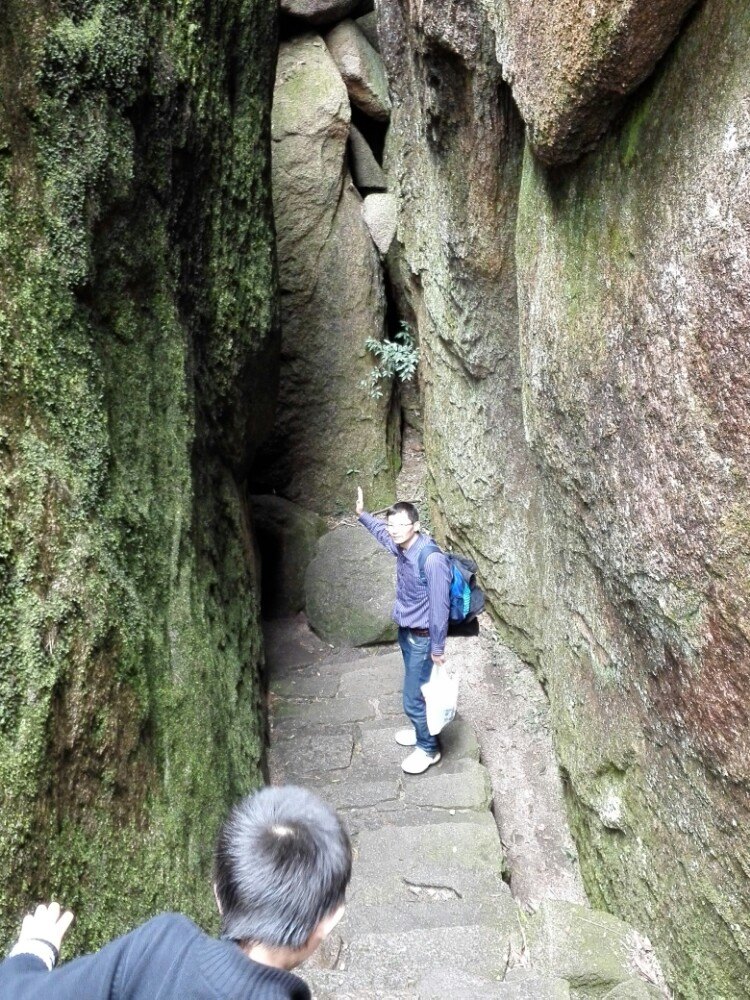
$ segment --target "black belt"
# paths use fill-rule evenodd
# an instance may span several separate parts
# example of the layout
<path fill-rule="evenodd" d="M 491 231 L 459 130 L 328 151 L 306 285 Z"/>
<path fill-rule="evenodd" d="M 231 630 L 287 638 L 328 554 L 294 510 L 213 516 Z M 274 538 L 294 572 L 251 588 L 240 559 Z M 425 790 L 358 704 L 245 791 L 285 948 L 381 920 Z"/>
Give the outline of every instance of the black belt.
<path fill-rule="evenodd" d="M 407 627 L 410 632 L 415 635 L 422 637 L 429 637 L 429 629 L 427 628 Z"/>

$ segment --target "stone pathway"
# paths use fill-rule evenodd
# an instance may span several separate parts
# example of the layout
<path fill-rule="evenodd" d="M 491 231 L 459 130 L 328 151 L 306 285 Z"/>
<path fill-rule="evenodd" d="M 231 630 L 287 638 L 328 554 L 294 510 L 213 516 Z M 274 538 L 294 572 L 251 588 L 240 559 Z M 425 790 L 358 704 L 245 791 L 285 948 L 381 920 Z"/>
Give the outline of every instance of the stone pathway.
<path fill-rule="evenodd" d="M 530 917 L 511 895 L 504 852 L 491 809 L 493 791 L 474 730 L 466 718 L 458 718 L 443 734 L 443 760 L 422 776 L 406 776 L 399 767 L 405 751 L 394 743 L 393 731 L 405 722 L 401 711 L 402 660 L 394 649 L 336 650 L 319 641 L 298 619 L 274 624 L 266 633 L 269 668 L 269 776 L 274 783 L 297 783 L 313 788 L 340 811 L 354 840 L 355 863 L 346 916 L 327 943 L 302 971 L 317 1000 L 433 1000 L 440 998 L 503 1000 L 559 1000 L 588 997 L 630 1000 L 664 997 L 648 944 L 623 923 L 571 900 L 548 898 L 536 902 L 537 912 Z"/>

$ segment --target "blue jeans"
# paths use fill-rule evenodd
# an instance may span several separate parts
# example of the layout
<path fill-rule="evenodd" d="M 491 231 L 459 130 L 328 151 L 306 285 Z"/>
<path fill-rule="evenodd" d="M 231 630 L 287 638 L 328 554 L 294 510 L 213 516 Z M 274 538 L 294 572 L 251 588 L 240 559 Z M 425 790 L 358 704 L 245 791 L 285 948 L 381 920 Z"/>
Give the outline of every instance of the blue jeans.
<path fill-rule="evenodd" d="M 398 627 L 398 641 L 403 656 L 405 670 L 403 690 L 403 710 L 415 728 L 417 739 L 416 745 L 432 756 L 439 750 L 439 742 L 436 736 L 430 735 L 427 727 L 425 703 L 420 687 L 428 682 L 432 669 L 431 648 L 429 636 L 422 637 L 415 635 L 406 628 Z"/>

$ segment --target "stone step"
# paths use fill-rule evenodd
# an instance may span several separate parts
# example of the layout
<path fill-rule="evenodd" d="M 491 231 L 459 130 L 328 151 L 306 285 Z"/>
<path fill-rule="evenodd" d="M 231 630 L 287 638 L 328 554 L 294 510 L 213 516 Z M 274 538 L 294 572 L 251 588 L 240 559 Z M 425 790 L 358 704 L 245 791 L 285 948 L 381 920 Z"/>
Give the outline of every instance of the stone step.
<path fill-rule="evenodd" d="M 359 936 L 380 933 L 386 928 L 390 933 L 414 930 L 472 926 L 496 927 L 501 932 L 508 929 L 507 924 L 512 928 L 510 909 L 505 903 L 498 907 L 495 900 L 478 902 L 468 902 L 457 896 L 454 890 L 441 886 L 408 886 L 412 898 L 411 902 L 394 904 L 357 905 L 349 908 L 340 927 L 341 938 L 348 942 Z"/>
<path fill-rule="evenodd" d="M 391 814 L 424 808 L 445 811 L 444 821 L 457 812 L 487 809 L 492 798 L 487 771 L 472 757 L 453 757 L 454 753 L 474 753 L 477 747 L 472 734 L 456 726 L 453 739 L 447 739 L 444 759 L 421 776 L 406 775 L 401 769 L 400 763 L 410 750 L 394 744 L 392 725 L 363 734 L 360 726 L 352 724 L 305 735 L 307 728 L 282 727 L 283 739 L 278 739 L 278 729 L 274 727 L 272 744 L 269 753 L 269 773 L 273 781 L 303 784 L 318 789 L 331 804 L 343 811 L 383 808 L 388 815 L 383 815 L 382 821 L 404 823 L 404 819 L 394 820 Z"/>
<path fill-rule="evenodd" d="M 285 668 L 274 667 L 270 677 L 272 690 L 284 697 L 301 697 L 328 696 L 328 689 L 332 689 L 334 695 L 340 690 L 343 695 L 367 695 L 371 692 L 376 694 L 391 691 L 400 691 L 403 679 L 403 661 L 400 652 L 365 656 L 355 660 L 334 660 L 305 664 L 298 664 Z"/>
<path fill-rule="evenodd" d="M 326 731 L 343 730 L 352 724 L 387 718 L 395 728 L 401 713 L 400 697 L 393 694 L 380 699 L 348 698 L 335 698 L 296 700 L 274 699 L 271 734 L 272 742 L 287 739 L 297 739 L 301 736 L 311 735 Z"/>
<path fill-rule="evenodd" d="M 507 885 L 503 880 L 504 861 L 492 816 L 483 812 L 470 822 L 450 824 L 426 824 L 410 827 L 396 827 L 386 826 L 361 832 L 356 838 L 356 860 L 351 888 L 351 901 L 357 905 L 408 905 L 414 901 L 414 888 L 438 887 L 448 894 L 467 903 L 491 903 L 509 920 L 515 920 L 516 910 Z"/>
<path fill-rule="evenodd" d="M 318 1000 L 342 1000 L 347 997 L 383 1000 L 420 997 L 420 983 L 437 972 L 454 970 L 469 975 L 477 982 L 485 982 L 489 986 L 498 982 L 505 968 L 512 928 L 505 934 L 499 932 L 497 927 L 470 925 L 367 934 L 357 936 L 343 948 L 338 958 L 338 967 L 334 970 L 311 969 L 305 968 L 302 972 Z"/>
<path fill-rule="evenodd" d="M 403 717 L 394 724 L 390 718 L 366 720 L 360 724 L 360 748 L 363 756 L 372 758 L 382 766 L 393 765 L 399 767 L 403 757 L 411 751 L 395 743 L 394 735 L 396 730 L 408 726 L 408 720 Z M 466 758 L 478 761 L 480 757 L 480 749 L 472 727 L 458 716 L 455 720 L 444 729 L 440 736 L 441 747 L 444 761 Z"/>
<path fill-rule="evenodd" d="M 419 807 L 408 807 L 403 803 L 392 804 L 388 803 L 380 806 L 345 809 L 339 810 L 351 835 L 356 837 L 360 832 L 376 830 L 385 827 L 412 827 L 416 825 L 459 825 L 475 822 L 477 812 L 470 810 L 453 810 Z"/>
<path fill-rule="evenodd" d="M 322 779 L 327 776 L 334 777 L 337 772 L 345 770 L 350 766 L 354 753 L 357 735 L 354 727 L 350 726 L 342 731 L 310 735 L 299 734 L 293 739 L 279 739 L 277 730 L 274 726 L 272 744 L 269 751 L 269 769 L 274 782 L 278 784 L 283 782 L 303 784 L 313 778 Z"/>
<path fill-rule="evenodd" d="M 359 661 L 351 665 L 351 669 L 340 677 L 339 693 L 343 696 L 366 697 L 376 697 L 393 692 L 400 694 L 403 686 L 404 668 L 401 652 L 375 658 L 365 663 Z"/>
<path fill-rule="evenodd" d="M 419 1000 L 442 1000 L 449 997 L 453 1000 L 571 1000 L 570 988 L 564 980 L 557 979 L 528 974 L 523 978 L 513 982 L 501 981 L 491 981 L 453 969 L 447 970 L 441 969 L 428 974 L 420 981 L 417 993 Z"/>
<path fill-rule="evenodd" d="M 315 652 L 307 652 L 304 647 L 287 643 L 283 647 L 288 655 L 278 658 L 275 649 L 267 651 L 267 674 L 272 687 L 281 680 L 296 673 L 317 673 L 321 676 L 342 676 L 352 670 L 383 659 L 394 658 L 401 660 L 400 650 L 392 644 L 355 648 L 335 648 L 319 640 L 315 640 Z"/>
<path fill-rule="evenodd" d="M 436 808 L 484 811 L 489 808 L 491 801 L 491 789 L 486 769 L 474 760 L 444 760 L 421 775 L 408 775 L 395 763 L 386 768 L 376 766 L 370 761 L 358 761 L 355 754 L 348 769 L 329 770 L 325 772 L 308 770 L 301 772 L 293 762 L 283 769 L 288 780 L 304 780 L 310 787 L 319 789 L 336 808 L 366 807 L 379 803 L 400 801 L 405 807 L 423 806 Z"/>

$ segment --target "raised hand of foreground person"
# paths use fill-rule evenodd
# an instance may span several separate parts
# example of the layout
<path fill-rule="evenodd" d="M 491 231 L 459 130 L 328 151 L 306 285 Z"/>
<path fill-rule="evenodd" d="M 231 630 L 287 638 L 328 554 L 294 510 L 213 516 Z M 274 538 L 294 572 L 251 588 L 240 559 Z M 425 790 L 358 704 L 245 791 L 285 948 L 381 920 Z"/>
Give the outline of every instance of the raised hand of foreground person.
<path fill-rule="evenodd" d="M 362 514 L 364 510 L 364 504 L 363 491 L 361 487 L 357 487 L 357 496 L 355 508 L 355 511 L 358 516 Z"/>
<path fill-rule="evenodd" d="M 56 964 L 63 939 L 73 921 L 74 915 L 70 910 L 62 911 L 61 905 L 54 901 L 47 904 L 39 904 L 33 914 L 29 914 L 24 917 L 20 934 L 17 942 L 14 951 L 37 953 L 36 945 L 47 946 L 50 950 L 51 965 Z"/>

